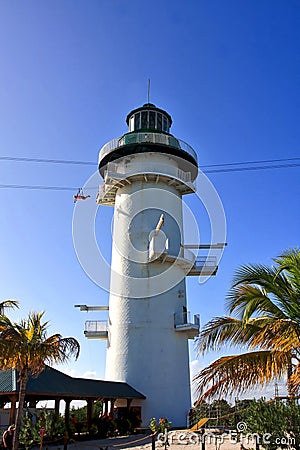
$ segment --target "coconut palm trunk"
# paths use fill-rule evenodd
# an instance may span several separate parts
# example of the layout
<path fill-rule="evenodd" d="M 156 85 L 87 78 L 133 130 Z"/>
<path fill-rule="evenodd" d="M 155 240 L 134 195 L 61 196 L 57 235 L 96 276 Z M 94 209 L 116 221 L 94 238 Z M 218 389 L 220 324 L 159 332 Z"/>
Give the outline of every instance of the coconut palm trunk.
<path fill-rule="evenodd" d="M 293 385 L 292 381 L 293 369 L 292 361 L 290 359 L 287 369 L 287 387 L 288 395 L 290 398 L 294 397 L 294 392 Z"/>
<path fill-rule="evenodd" d="M 25 370 L 20 374 L 19 375 L 19 391 L 18 406 L 16 419 L 15 426 L 16 427 L 14 435 L 13 450 L 17 450 L 19 447 L 19 439 L 22 421 L 22 416 L 24 407 L 26 391 L 27 382 L 29 377 L 28 372 L 29 371 Z"/>

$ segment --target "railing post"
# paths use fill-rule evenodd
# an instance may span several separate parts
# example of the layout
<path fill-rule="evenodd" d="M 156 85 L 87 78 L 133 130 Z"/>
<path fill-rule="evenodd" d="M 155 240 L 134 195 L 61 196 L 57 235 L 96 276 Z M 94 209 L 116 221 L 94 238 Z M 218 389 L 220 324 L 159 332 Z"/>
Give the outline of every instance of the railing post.
<path fill-rule="evenodd" d="M 201 450 L 205 450 L 205 437 L 206 439 L 205 433 L 205 429 L 203 428 L 200 429 L 201 443 Z"/>
<path fill-rule="evenodd" d="M 152 432 L 151 439 L 151 444 L 152 444 L 151 446 L 152 450 L 155 450 L 155 435 L 157 434 L 153 433 Z"/>

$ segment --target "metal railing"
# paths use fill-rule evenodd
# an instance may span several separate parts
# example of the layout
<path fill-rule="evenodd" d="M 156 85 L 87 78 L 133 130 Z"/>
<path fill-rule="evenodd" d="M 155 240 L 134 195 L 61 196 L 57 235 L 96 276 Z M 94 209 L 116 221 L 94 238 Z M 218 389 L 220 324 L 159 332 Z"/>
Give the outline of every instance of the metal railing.
<path fill-rule="evenodd" d="M 200 324 L 200 315 L 198 314 L 193 315 L 192 319 L 191 316 L 191 312 L 189 311 L 182 311 L 182 312 L 174 314 L 174 327 L 179 326 L 187 324 L 193 325 L 199 328 Z"/>
<path fill-rule="evenodd" d="M 194 266 L 195 268 L 210 267 L 214 268 L 217 264 L 217 257 L 215 256 L 199 256 L 195 258 Z"/>
<path fill-rule="evenodd" d="M 126 178 L 133 175 L 143 174 L 144 175 L 164 175 L 176 178 L 186 183 L 191 183 L 195 189 L 197 185 L 192 181 L 191 172 L 185 172 L 181 169 L 172 166 L 164 165 L 157 168 L 143 168 L 143 170 L 137 170 L 137 168 L 131 168 L 130 165 L 128 166 L 111 162 L 107 166 L 107 167 L 104 173 L 104 181 L 109 177 L 114 178 L 114 174 L 118 178 Z"/>
<path fill-rule="evenodd" d="M 180 257 L 186 260 L 191 262 L 191 264 L 195 264 L 194 263 L 196 259 L 196 256 L 192 251 L 181 246 L 179 256 Z"/>
<path fill-rule="evenodd" d="M 85 333 L 106 333 L 108 330 L 108 324 L 107 320 L 100 320 L 96 321 L 86 321 L 85 324 Z"/>
<path fill-rule="evenodd" d="M 149 259 L 152 260 L 155 255 L 156 259 L 160 254 L 166 254 L 171 257 L 177 258 L 181 258 L 189 262 L 194 270 L 200 270 L 204 268 L 210 269 L 215 269 L 217 265 L 217 256 L 198 256 L 192 251 L 188 249 L 181 245 L 180 250 L 178 255 L 172 255 L 169 250 L 169 240 L 166 238 L 162 239 L 160 235 L 153 235 L 150 241 L 149 246 Z"/>
<path fill-rule="evenodd" d="M 182 245 L 178 256 L 189 261 L 193 264 L 195 268 L 207 266 L 205 267 L 215 267 L 217 263 L 217 257 L 215 256 L 206 256 L 204 255 L 198 256 L 192 251 L 188 249 L 183 246 Z"/>
<path fill-rule="evenodd" d="M 115 149 L 122 147 L 125 145 L 143 143 L 147 143 L 160 144 L 180 149 L 187 153 L 194 158 L 197 163 L 197 155 L 194 149 L 190 145 L 183 141 L 174 137 L 174 136 L 162 133 L 144 132 L 143 133 L 139 132 L 140 133 L 129 133 L 122 136 L 122 137 L 113 139 L 107 143 L 101 148 L 99 156 L 99 162 L 108 154 Z"/>

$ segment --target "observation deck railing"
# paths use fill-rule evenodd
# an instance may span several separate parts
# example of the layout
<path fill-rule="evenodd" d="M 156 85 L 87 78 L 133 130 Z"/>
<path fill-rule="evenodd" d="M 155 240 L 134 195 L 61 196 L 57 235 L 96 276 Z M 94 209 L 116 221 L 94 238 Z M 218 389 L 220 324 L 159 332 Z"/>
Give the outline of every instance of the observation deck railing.
<path fill-rule="evenodd" d="M 139 176 L 147 180 L 151 177 L 157 181 L 160 177 L 174 180 L 173 185 L 179 189 L 182 194 L 193 193 L 197 190 L 196 182 L 192 180 L 191 172 L 186 172 L 179 168 L 171 166 L 161 166 L 158 170 L 153 167 L 139 169 L 141 168 L 126 167 L 125 165 L 109 162 L 104 173 L 104 184 L 99 186 L 99 190 L 97 196 L 97 203 L 100 204 L 105 203 L 110 204 L 114 204 L 114 198 L 117 190 L 120 185 L 122 186 L 122 180 L 128 179 L 132 177 Z"/>
<path fill-rule="evenodd" d="M 162 133 L 144 132 L 136 132 L 126 134 L 121 137 L 113 139 L 107 143 L 101 148 L 99 156 L 99 163 L 106 155 L 110 153 L 114 150 L 126 145 L 144 143 L 160 144 L 176 148 L 182 150 L 191 156 L 197 163 L 197 155 L 194 149 L 190 145 L 183 141 L 171 135 Z"/>
<path fill-rule="evenodd" d="M 182 311 L 182 312 L 174 314 L 174 325 L 175 331 L 179 332 L 183 332 L 187 334 L 188 339 L 192 339 L 198 335 L 199 334 L 200 324 L 200 316 L 199 314 L 195 314 L 192 320 L 190 311 Z"/>
<path fill-rule="evenodd" d="M 180 182 L 182 182 L 191 189 L 192 193 L 196 191 L 196 182 L 192 180 L 191 172 L 186 172 L 179 168 L 171 166 L 164 165 L 157 168 L 137 168 L 127 167 L 124 165 L 111 162 L 108 164 L 106 169 L 104 173 L 104 181 L 106 184 L 109 179 L 118 181 L 124 179 L 137 175 L 142 175 L 146 177 L 152 175 L 156 177 L 159 176 L 171 178 Z"/>
<path fill-rule="evenodd" d="M 87 338 L 96 339 L 107 339 L 108 337 L 108 324 L 107 320 L 98 320 L 90 321 L 90 320 L 85 322 L 85 329 L 84 333 Z"/>
<path fill-rule="evenodd" d="M 178 254 L 172 256 L 169 240 L 165 238 L 163 234 L 159 233 L 153 235 L 149 244 L 149 262 L 171 261 L 176 261 L 177 263 L 187 267 L 188 271 L 186 276 L 194 276 L 198 275 L 200 276 L 215 275 L 218 269 L 216 256 L 198 255 L 183 246 L 180 247 Z"/>
<path fill-rule="evenodd" d="M 198 328 L 199 330 L 200 324 L 200 315 L 198 314 L 194 314 L 193 318 L 191 318 L 191 312 L 189 311 L 182 311 L 182 312 L 174 314 L 174 326 L 176 327 L 184 325 L 192 325 Z"/>

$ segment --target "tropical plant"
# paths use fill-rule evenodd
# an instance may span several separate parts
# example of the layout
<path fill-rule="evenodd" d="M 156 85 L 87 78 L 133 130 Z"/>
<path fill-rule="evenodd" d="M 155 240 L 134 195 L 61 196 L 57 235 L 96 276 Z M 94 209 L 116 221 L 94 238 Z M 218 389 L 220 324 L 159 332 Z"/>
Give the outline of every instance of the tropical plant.
<path fill-rule="evenodd" d="M 150 430 L 154 433 L 158 433 L 159 432 L 163 433 L 170 430 L 171 428 L 172 422 L 168 421 L 169 420 L 165 417 L 161 417 L 157 422 L 156 418 L 152 418 L 151 417 L 149 426 Z"/>
<path fill-rule="evenodd" d="M 33 414 L 28 410 L 26 410 L 22 417 L 22 426 L 20 432 L 20 442 L 25 448 L 25 450 L 30 449 L 35 443 L 35 446 L 42 443 L 43 439 L 45 438 L 48 440 L 60 440 L 66 431 L 65 422 L 61 416 L 57 417 L 58 416 L 52 412 L 54 411 L 47 411 L 46 409 L 37 415 L 38 414 Z M 45 435 L 42 437 L 40 433 L 41 429 L 45 429 Z"/>
<path fill-rule="evenodd" d="M 70 427 L 71 433 L 77 432 L 80 436 L 80 433 L 87 433 L 87 405 L 83 405 L 85 406 L 75 408 L 74 405 L 71 410 L 71 418 L 73 418 L 73 424 L 71 419 Z M 99 400 L 94 402 L 92 419 L 91 425 L 97 424 L 99 418 L 102 412 L 103 405 L 103 401 Z M 90 432 L 91 434 L 91 429 Z"/>
<path fill-rule="evenodd" d="M 77 422 L 82 422 L 86 421 L 87 415 L 87 405 L 83 405 L 85 406 L 75 408 L 74 405 L 71 410 L 71 415 L 75 417 Z M 93 411 L 93 419 L 96 419 L 101 415 L 103 406 L 103 401 L 99 400 L 98 400 L 94 402 Z"/>
<path fill-rule="evenodd" d="M 167 417 L 163 417 L 158 420 L 158 422 L 157 423 L 156 418 L 151 418 L 150 421 L 149 427 L 153 434 L 154 433 L 158 433 L 158 439 L 159 437 L 161 443 L 163 443 L 165 450 L 166 450 L 169 445 L 170 445 L 168 439 L 168 432 L 171 428 L 172 422 L 168 421 Z"/>
<path fill-rule="evenodd" d="M 231 405 L 224 399 L 213 400 L 212 404 L 204 401 L 198 402 L 197 407 L 191 409 L 189 415 L 189 423 L 190 427 L 197 424 L 200 420 L 206 418 L 211 420 L 208 423 L 209 426 L 225 427 L 234 426 L 235 408 Z"/>
<path fill-rule="evenodd" d="M 19 446 L 19 438 L 22 415 L 26 391 L 26 387 L 29 376 L 38 376 L 43 370 L 46 364 L 66 362 L 72 356 L 78 357 L 80 349 L 78 341 L 72 337 L 64 338 L 59 334 L 55 334 L 49 337 L 47 336 L 48 322 L 42 322 L 44 313 L 31 312 L 27 318 L 22 320 L 18 323 L 12 322 L 4 315 L 0 316 L 0 343 L 1 347 L 0 362 L 0 368 L 3 370 L 14 369 L 18 372 L 19 392 L 18 404 L 19 404 L 16 420 L 16 426 L 13 450 L 17 450 Z"/>
<path fill-rule="evenodd" d="M 290 400 L 286 402 L 278 400 L 272 401 L 267 401 L 263 398 L 256 400 L 252 400 L 248 408 L 243 412 L 242 423 L 245 428 L 244 434 L 256 439 L 256 448 L 260 445 L 267 450 L 272 450 L 290 448 L 299 449 L 300 439 L 299 435 L 300 427 L 300 407 L 295 400 Z"/>
<path fill-rule="evenodd" d="M 245 265 L 238 269 L 234 277 L 233 283 L 227 298 L 227 308 L 230 315 L 222 317 L 215 317 L 205 325 L 196 343 L 199 354 L 203 354 L 211 350 L 219 350 L 222 346 L 227 345 L 242 349 L 243 353 L 219 358 L 197 374 L 194 379 L 200 400 L 215 395 L 224 395 L 243 392 L 252 387 L 263 386 L 268 382 L 278 380 L 286 375 L 289 395 L 296 393 L 300 385 L 300 249 L 291 249 L 274 259 L 275 265 L 271 267 L 263 265 Z"/>

